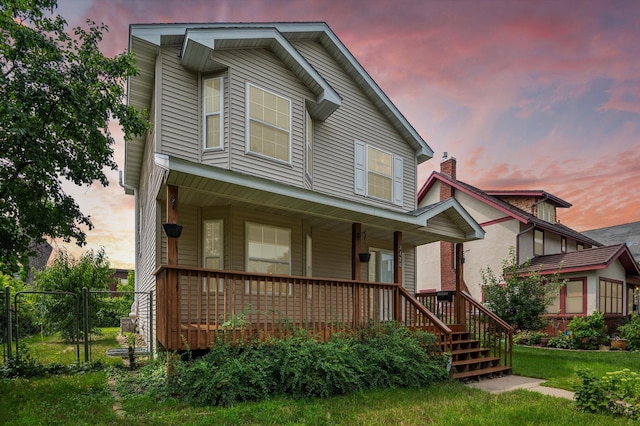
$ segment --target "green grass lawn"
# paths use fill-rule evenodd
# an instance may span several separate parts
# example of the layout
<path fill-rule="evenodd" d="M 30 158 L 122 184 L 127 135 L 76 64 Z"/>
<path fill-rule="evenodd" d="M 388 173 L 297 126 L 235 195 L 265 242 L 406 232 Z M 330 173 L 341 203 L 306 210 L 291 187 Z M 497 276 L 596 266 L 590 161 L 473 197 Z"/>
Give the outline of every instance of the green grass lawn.
<path fill-rule="evenodd" d="M 35 335 L 20 340 L 20 351 L 24 354 L 25 347 L 31 357 L 42 363 L 50 363 L 71 364 L 76 362 L 77 358 L 77 349 L 75 343 L 67 343 L 57 334 L 48 336 Z M 118 327 L 100 329 L 100 333 L 91 335 L 90 346 L 91 355 L 89 359 L 93 362 L 100 361 L 106 364 L 123 364 L 119 358 L 107 357 L 105 352 L 109 348 L 121 347 L 116 338 L 119 332 Z M 80 342 L 79 350 L 80 352 L 80 362 L 84 362 L 84 342 Z"/>
<path fill-rule="evenodd" d="M 627 368 L 640 374 L 640 352 L 616 351 L 581 351 L 552 349 L 515 345 L 513 359 L 513 374 L 544 379 L 548 380 L 544 385 L 573 391 L 576 385 L 580 384 L 580 380 L 576 374 L 576 370 L 590 368 L 597 377 L 603 376 L 606 372 L 620 370 Z"/>
<path fill-rule="evenodd" d="M 0 380 L 0 424 L 30 425 L 51 424 L 67 425 L 98 424 L 118 425 L 122 424 L 161 425 L 181 424 L 190 425 L 228 424 L 275 425 L 473 425 L 637 425 L 635 421 L 603 415 L 593 415 L 579 412 L 572 401 L 522 390 L 495 395 L 471 388 L 457 382 L 447 382 L 419 389 L 383 389 L 324 399 L 296 400 L 279 398 L 253 403 L 245 403 L 226 408 L 191 407 L 174 400 L 160 400 L 147 396 L 129 397 L 122 401 L 123 417 L 119 417 L 112 408 L 114 400 L 108 388 L 109 372 L 93 372 L 72 376 L 56 376 L 33 379 Z M 569 389 L 579 382 L 574 372 L 577 367 L 589 367 L 598 374 L 625 368 L 640 372 L 640 353 L 619 352 L 560 351 L 516 346 L 514 350 L 514 373 L 547 379 L 554 386 Z M 104 341 L 101 352 L 114 345 L 116 331 L 108 331 L 103 334 Z M 43 350 L 43 354 L 38 353 L 38 359 L 44 359 L 45 349 L 56 344 L 33 341 L 31 345 L 32 351 Z M 50 353 L 65 352 L 57 349 Z"/>

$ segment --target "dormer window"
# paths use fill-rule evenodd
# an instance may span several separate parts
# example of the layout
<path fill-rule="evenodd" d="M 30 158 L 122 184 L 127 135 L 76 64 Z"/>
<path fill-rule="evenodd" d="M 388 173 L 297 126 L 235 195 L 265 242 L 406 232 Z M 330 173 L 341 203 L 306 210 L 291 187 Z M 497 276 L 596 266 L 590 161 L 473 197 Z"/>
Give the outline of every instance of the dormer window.
<path fill-rule="evenodd" d="M 550 223 L 556 223 L 556 216 L 555 207 L 548 203 L 542 203 L 537 206 L 538 208 L 538 218 Z"/>
<path fill-rule="evenodd" d="M 247 152 L 253 153 L 290 163 L 291 155 L 291 100 L 247 83 Z"/>

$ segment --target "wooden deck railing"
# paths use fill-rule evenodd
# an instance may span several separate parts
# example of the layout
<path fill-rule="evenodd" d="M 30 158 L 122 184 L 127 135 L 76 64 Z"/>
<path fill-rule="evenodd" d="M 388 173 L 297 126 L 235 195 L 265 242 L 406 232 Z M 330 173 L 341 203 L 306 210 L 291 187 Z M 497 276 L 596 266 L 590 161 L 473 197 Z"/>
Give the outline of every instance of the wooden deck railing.
<path fill-rule="evenodd" d="M 263 340 L 269 336 L 284 336 L 297 329 L 304 329 L 322 339 L 327 339 L 336 332 L 353 330 L 366 324 L 395 320 L 410 327 L 427 330 L 437 335 L 450 349 L 451 329 L 423 306 L 403 288 L 394 284 L 288 276 L 267 275 L 230 271 L 223 271 L 177 266 L 163 266 L 156 272 L 157 322 L 157 339 L 167 350 L 208 349 L 219 337 L 236 340 L 256 338 Z"/>
<path fill-rule="evenodd" d="M 456 297 L 461 297 L 464 302 L 464 314 L 465 324 L 462 324 L 474 340 L 479 340 L 482 347 L 490 349 L 492 356 L 501 358 L 502 366 L 512 366 L 512 347 L 514 330 L 511 326 L 477 301 L 467 292 L 463 291 L 458 295 L 455 291 L 449 292 L 451 300 L 447 300 L 443 293 L 439 299 L 436 291 L 425 293 L 420 293 L 416 297 L 427 309 L 435 314 L 443 323 L 451 325 L 456 324 L 458 320 L 458 316 L 456 312 Z"/>

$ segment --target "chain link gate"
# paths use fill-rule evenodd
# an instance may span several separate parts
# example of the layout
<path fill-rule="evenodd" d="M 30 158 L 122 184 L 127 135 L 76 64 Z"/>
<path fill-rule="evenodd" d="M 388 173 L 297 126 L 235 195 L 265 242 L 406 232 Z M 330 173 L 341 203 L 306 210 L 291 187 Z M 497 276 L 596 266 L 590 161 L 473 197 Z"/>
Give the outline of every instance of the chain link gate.
<path fill-rule="evenodd" d="M 155 329 L 153 324 L 154 300 L 154 292 L 98 291 L 90 291 L 84 287 L 81 296 L 71 292 L 41 291 L 20 291 L 12 295 L 8 285 L 0 294 L 0 340 L 3 362 L 26 353 L 25 343 L 39 334 L 43 337 L 59 332 L 64 340 L 74 342 L 75 363 L 81 363 L 80 347 L 83 343 L 84 362 L 92 362 L 92 330 L 103 327 L 120 327 L 121 332 L 125 331 L 122 326 L 125 321 L 134 320 L 133 328 L 129 331 L 135 335 L 140 334 L 145 335 L 144 347 L 138 346 L 135 351 L 136 356 L 154 356 Z M 132 296 L 133 303 L 120 302 L 119 307 L 116 299 L 127 294 Z M 91 298 L 107 298 L 111 303 L 91 303 Z M 54 361 L 59 362 L 63 358 L 61 353 L 59 358 Z M 50 298 L 49 303 L 44 303 L 44 298 Z M 136 314 L 134 319 L 130 314 L 131 310 Z"/>

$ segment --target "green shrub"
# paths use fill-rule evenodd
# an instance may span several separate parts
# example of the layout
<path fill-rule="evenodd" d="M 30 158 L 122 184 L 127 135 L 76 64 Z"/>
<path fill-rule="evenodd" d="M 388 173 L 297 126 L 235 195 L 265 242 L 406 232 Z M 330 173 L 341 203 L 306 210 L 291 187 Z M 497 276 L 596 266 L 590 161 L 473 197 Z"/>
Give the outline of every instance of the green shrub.
<path fill-rule="evenodd" d="M 635 315 L 630 322 L 621 326 L 619 326 L 617 330 L 621 337 L 627 340 L 627 350 L 640 350 L 640 316 Z"/>
<path fill-rule="evenodd" d="M 201 406 L 218 405 L 226 406 L 243 401 L 257 401 L 276 395 L 290 396 L 294 398 L 327 397 L 366 389 L 388 387 L 412 387 L 425 386 L 448 378 L 445 357 L 435 353 L 435 336 L 422 332 L 412 332 L 406 328 L 395 324 L 370 326 L 352 335 L 347 334 L 335 335 L 327 342 L 320 342 L 309 337 L 304 332 L 294 332 L 291 337 L 284 339 L 271 339 L 265 342 L 253 342 L 243 345 L 232 345 L 221 340 L 205 355 L 195 360 L 189 359 L 176 361 L 175 375 L 171 377 L 171 387 L 152 381 L 146 382 L 145 391 L 155 395 L 168 396 L 167 392 L 190 404 Z M 157 373 L 152 373 L 144 366 L 140 374 L 142 378 L 157 377 Z M 135 390 L 136 386 L 128 382 L 126 389 Z M 167 376 L 165 371 L 159 375 Z"/>
<path fill-rule="evenodd" d="M 547 347 L 553 348 L 566 349 L 572 349 L 572 344 L 571 340 L 568 335 L 563 334 L 559 334 L 559 335 L 552 337 L 547 344 Z"/>
<path fill-rule="evenodd" d="M 606 375 L 599 379 L 594 376 L 589 370 L 579 370 L 577 373 L 582 380 L 582 384 L 577 387 L 576 392 L 576 403 L 579 409 L 586 412 L 596 413 L 601 412 L 607 412 L 615 415 L 628 416 L 636 419 L 640 419 L 640 375 L 627 369 L 623 369 L 615 372 L 607 372 Z"/>
<path fill-rule="evenodd" d="M 571 333 L 571 341 L 573 349 L 598 349 L 600 345 L 605 343 L 608 339 L 606 325 L 604 319 L 604 314 L 596 311 L 585 317 L 574 317 L 568 327 Z"/>
<path fill-rule="evenodd" d="M 539 331 L 523 331 L 516 334 L 513 338 L 514 342 L 518 344 L 529 345 L 535 345 L 540 344 L 543 337 L 548 337 L 547 333 Z"/>

